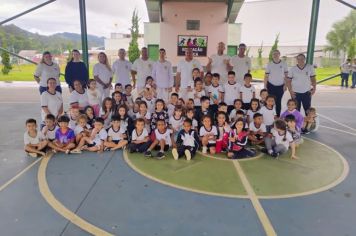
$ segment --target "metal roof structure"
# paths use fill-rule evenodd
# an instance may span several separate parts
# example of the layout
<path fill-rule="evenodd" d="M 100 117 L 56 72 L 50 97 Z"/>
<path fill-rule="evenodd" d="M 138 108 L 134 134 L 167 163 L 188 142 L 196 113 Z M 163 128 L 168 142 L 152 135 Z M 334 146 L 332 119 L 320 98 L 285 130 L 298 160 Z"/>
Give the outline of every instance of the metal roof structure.
<path fill-rule="evenodd" d="M 163 11 L 162 6 L 163 2 L 200 2 L 204 3 L 209 2 L 218 2 L 225 3 L 227 6 L 226 22 L 231 23 L 235 23 L 238 14 L 245 0 L 145 0 L 149 18 L 150 23 L 151 22 L 160 22 L 164 21 L 163 16 Z"/>

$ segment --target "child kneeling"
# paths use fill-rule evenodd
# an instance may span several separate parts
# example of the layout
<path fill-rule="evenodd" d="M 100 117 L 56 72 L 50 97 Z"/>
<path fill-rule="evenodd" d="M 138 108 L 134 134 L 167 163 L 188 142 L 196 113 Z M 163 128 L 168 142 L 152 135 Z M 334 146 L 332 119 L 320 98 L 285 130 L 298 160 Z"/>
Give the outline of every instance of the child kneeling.
<path fill-rule="evenodd" d="M 183 128 L 178 134 L 177 140 L 176 142 L 177 148 L 173 148 L 172 153 L 173 156 L 175 160 L 177 160 L 184 155 L 188 161 L 194 156 L 196 152 L 199 147 L 199 138 L 197 132 L 193 129 L 192 128 L 192 120 L 188 119 L 186 119 L 183 124 Z"/>
<path fill-rule="evenodd" d="M 96 118 L 94 123 L 94 127 L 89 138 L 84 136 L 80 141 L 78 145 L 71 153 L 80 153 L 84 150 L 87 150 L 93 152 L 98 152 L 98 153 L 102 152 L 104 147 L 104 143 L 107 139 L 107 133 L 104 127 L 104 119 L 100 117 Z"/>
<path fill-rule="evenodd" d="M 156 127 L 158 127 L 154 130 L 155 138 L 155 139 L 145 153 L 146 158 L 147 157 L 152 157 L 152 150 L 155 149 L 159 150 L 159 151 L 155 157 L 158 159 L 161 159 L 165 157 L 165 156 L 164 152 L 168 151 L 170 147 L 174 145 L 173 131 L 171 129 L 167 129 L 167 125 L 165 121 L 160 119 L 156 122 Z"/>

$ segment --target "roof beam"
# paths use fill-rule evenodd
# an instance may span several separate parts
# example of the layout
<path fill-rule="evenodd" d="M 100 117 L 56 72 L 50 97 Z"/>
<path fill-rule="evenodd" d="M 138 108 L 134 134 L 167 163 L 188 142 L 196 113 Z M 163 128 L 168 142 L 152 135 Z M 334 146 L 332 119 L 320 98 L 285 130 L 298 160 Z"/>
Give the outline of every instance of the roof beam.
<path fill-rule="evenodd" d="M 231 12 L 234 0 L 228 0 L 227 2 L 228 6 L 227 9 L 227 13 L 225 22 L 228 22 L 230 17 Z"/>
<path fill-rule="evenodd" d="M 163 0 L 159 0 L 159 7 L 160 21 L 163 22 L 163 15 L 162 8 Z"/>
<path fill-rule="evenodd" d="M 336 0 L 336 1 L 345 5 L 355 10 L 356 8 L 356 6 L 342 0 Z"/>

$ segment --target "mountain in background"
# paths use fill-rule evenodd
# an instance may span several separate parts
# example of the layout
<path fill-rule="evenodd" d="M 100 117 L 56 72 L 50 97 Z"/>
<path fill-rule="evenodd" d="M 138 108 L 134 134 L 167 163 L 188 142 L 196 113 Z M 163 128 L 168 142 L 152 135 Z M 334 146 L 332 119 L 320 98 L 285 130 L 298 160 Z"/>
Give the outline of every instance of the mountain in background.
<path fill-rule="evenodd" d="M 81 38 L 80 34 L 64 32 L 65 33 L 58 33 L 51 35 L 47 36 L 36 33 L 32 33 L 20 28 L 15 25 L 11 24 L 11 25 L 0 26 L 0 46 L 8 49 L 17 53 L 22 50 L 36 50 L 40 52 L 49 51 L 54 54 L 59 54 L 69 49 L 81 49 Z M 88 44 L 89 48 L 94 47 L 100 47 L 104 46 L 104 37 L 100 37 L 92 35 L 88 35 Z"/>

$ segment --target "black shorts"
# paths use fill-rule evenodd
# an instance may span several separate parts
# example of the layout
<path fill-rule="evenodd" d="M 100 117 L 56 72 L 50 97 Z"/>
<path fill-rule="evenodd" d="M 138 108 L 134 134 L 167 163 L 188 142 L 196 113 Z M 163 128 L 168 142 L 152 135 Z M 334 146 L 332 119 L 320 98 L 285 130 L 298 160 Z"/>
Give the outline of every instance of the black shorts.
<path fill-rule="evenodd" d="M 87 146 L 90 148 L 96 146 L 96 143 L 95 142 L 91 144 L 88 143 Z"/>
<path fill-rule="evenodd" d="M 164 151 L 167 152 L 169 150 L 170 146 L 166 144 L 164 148 Z M 158 145 L 156 145 L 154 149 L 156 150 L 160 150 L 160 146 Z"/>
<path fill-rule="evenodd" d="M 214 147 L 215 149 L 216 143 L 208 143 L 207 146 L 209 148 Z"/>
<path fill-rule="evenodd" d="M 122 140 L 112 140 L 113 143 L 117 144 Z"/>

